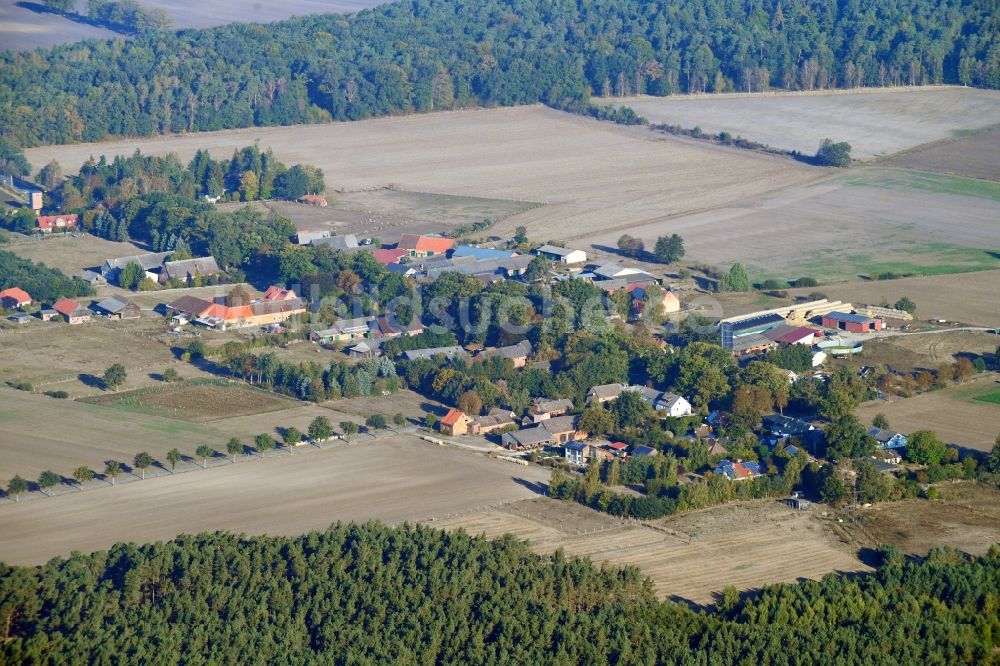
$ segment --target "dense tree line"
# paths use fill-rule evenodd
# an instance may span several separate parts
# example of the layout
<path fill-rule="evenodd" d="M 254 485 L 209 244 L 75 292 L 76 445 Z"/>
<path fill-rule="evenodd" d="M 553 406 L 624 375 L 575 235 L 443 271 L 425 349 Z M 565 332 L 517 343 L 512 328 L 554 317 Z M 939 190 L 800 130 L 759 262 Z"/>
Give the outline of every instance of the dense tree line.
<path fill-rule="evenodd" d="M 83 281 L 71 278 L 60 271 L 22 258 L 11 252 L 0 250 L 0 290 L 18 286 L 28 292 L 35 302 L 50 303 L 64 296 L 71 297 L 88 296 L 94 293 L 91 287 Z"/>
<path fill-rule="evenodd" d="M 99 140 L 103 138 L 345 119 L 483 105 L 538 103 L 582 109 L 590 96 L 738 90 L 758 91 L 773 87 L 805 90 L 843 86 L 875 86 L 949 82 L 991 87 L 1000 87 L 1000 13 L 995 4 L 973 0 L 904 0 L 892 3 L 830 2 L 826 0 L 766 0 L 751 4 L 736 0 L 672 0 L 638 6 L 627 0 L 522 0 L 513 4 L 496 0 L 395 2 L 351 15 L 306 16 L 270 25 L 235 24 L 206 30 L 160 31 L 129 41 L 90 41 L 27 53 L 0 53 L 0 128 L 19 145 Z"/>
<path fill-rule="evenodd" d="M 830 575 L 819 581 L 768 586 L 759 595 L 743 598 L 728 588 L 716 608 L 703 612 L 654 598 L 651 584 L 634 569 L 602 568 L 558 553 L 544 558 L 510 536 L 497 541 L 420 527 L 391 528 L 370 524 L 335 525 L 326 531 L 293 538 L 201 534 L 148 545 L 118 544 L 108 551 L 53 560 L 38 568 L 0 567 L 0 659 L 8 663 L 109 662 L 127 657 L 131 661 L 214 663 L 588 663 L 592 664 L 673 663 L 887 664 L 894 663 L 983 663 L 991 658 L 1000 630 L 996 609 L 1000 592 L 1000 550 L 973 560 L 953 550 L 935 549 L 924 562 L 905 562 L 895 549 L 883 549 L 883 565 L 873 573 L 852 578 Z"/>

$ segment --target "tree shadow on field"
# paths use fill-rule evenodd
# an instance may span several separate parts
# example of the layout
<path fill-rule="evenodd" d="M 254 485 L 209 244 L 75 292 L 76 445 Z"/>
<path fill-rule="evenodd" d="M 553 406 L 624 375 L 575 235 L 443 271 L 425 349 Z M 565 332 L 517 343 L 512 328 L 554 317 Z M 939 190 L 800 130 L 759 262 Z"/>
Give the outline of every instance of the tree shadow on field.
<path fill-rule="evenodd" d="M 513 477 L 514 482 L 540 495 L 546 496 L 548 493 L 548 485 L 538 482 L 531 481 L 517 477 Z"/>
<path fill-rule="evenodd" d="M 434 414 L 438 416 L 443 416 L 446 412 L 446 408 L 424 401 L 422 401 L 419 406 L 421 410 L 425 412 L 425 413 Z"/>

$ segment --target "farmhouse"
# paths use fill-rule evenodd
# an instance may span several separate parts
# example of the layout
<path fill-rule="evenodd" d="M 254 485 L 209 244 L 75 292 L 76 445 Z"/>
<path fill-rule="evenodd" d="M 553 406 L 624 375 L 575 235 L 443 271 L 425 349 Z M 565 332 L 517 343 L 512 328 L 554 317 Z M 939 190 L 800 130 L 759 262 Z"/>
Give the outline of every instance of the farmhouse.
<path fill-rule="evenodd" d="M 540 247 L 534 251 L 537 255 L 549 260 L 566 264 L 586 263 L 587 257 L 585 251 L 572 249 L 547 244 Z"/>
<path fill-rule="evenodd" d="M 573 416 L 562 416 L 544 420 L 534 426 L 502 435 L 501 444 L 506 448 L 514 450 L 523 450 L 535 448 L 555 443 L 563 443 L 575 439 L 586 439 L 587 434 L 576 429 L 577 418 Z"/>
<path fill-rule="evenodd" d="M 588 404 L 601 404 L 618 398 L 621 392 L 626 389 L 625 385 L 618 383 L 611 383 L 613 384 L 600 385 L 592 387 L 588 392 L 587 397 Z"/>
<path fill-rule="evenodd" d="M 30 306 L 32 302 L 30 295 L 25 291 L 17 287 L 12 287 L 7 289 L 0 291 L 0 306 L 7 309 Z"/>
<path fill-rule="evenodd" d="M 212 302 L 188 295 L 182 296 L 167 305 L 168 315 L 173 316 L 179 314 L 189 321 L 193 321 L 210 328 L 225 330 L 236 328 L 273 325 L 283 322 L 306 311 L 305 303 L 302 299 L 294 296 L 294 292 L 285 292 L 293 296 L 282 300 L 268 300 L 258 299 L 246 305 L 229 305 Z"/>
<path fill-rule="evenodd" d="M 312 243 L 312 241 L 329 237 L 331 234 L 330 230 L 299 230 L 296 235 L 296 240 L 298 245 L 308 245 Z"/>
<path fill-rule="evenodd" d="M 907 437 L 899 433 L 887 429 L 877 428 L 874 427 L 868 430 L 868 434 L 874 438 L 881 449 L 894 449 L 905 448 L 908 442 Z"/>
<path fill-rule="evenodd" d="M 65 297 L 60 299 L 53 304 L 53 310 L 62 315 L 66 322 L 72 325 L 81 324 L 90 321 L 91 313 L 88 309 L 82 307 L 75 301 Z"/>
<path fill-rule="evenodd" d="M 78 228 L 78 214 L 67 214 L 69 215 L 38 216 L 36 223 L 38 231 L 45 233 L 49 233 L 56 230 L 68 230 Z"/>
<path fill-rule="evenodd" d="M 726 459 L 719 462 L 714 470 L 715 474 L 724 476 L 731 480 L 743 480 L 762 476 L 761 471 L 758 463 L 754 461 L 738 462 L 734 462 Z"/>
<path fill-rule="evenodd" d="M 323 344 L 328 344 L 332 342 L 340 342 L 363 338 L 367 335 L 370 329 L 369 324 L 372 320 L 370 316 L 348 319 L 340 319 L 335 321 L 332 327 L 322 330 L 313 332 L 312 339 Z"/>
<path fill-rule="evenodd" d="M 846 331 L 854 333 L 867 333 L 882 330 L 884 329 L 884 320 L 880 318 L 857 314 L 839 311 L 834 311 L 828 313 L 822 317 L 822 325 L 827 328 Z"/>
<path fill-rule="evenodd" d="M 525 422 L 530 423 L 537 423 L 565 414 L 573 408 L 573 400 L 565 399 L 534 398 L 529 410 L 529 415 L 525 417 Z"/>
<path fill-rule="evenodd" d="M 444 434 L 454 436 L 466 435 L 469 431 L 469 426 L 472 421 L 470 417 L 460 410 L 453 408 L 442 418 L 439 425 L 440 431 Z"/>
<path fill-rule="evenodd" d="M 522 368 L 526 365 L 528 356 L 531 354 L 533 349 L 529 340 L 523 340 L 516 344 L 492 349 L 488 349 L 481 352 L 477 358 L 482 359 L 488 358 L 494 356 L 510 359 L 513 363 L 515 368 Z"/>
<path fill-rule="evenodd" d="M 355 234 L 347 234 L 345 235 L 329 235 L 311 240 L 309 245 L 314 246 L 326 245 L 343 252 L 351 252 L 359 249 L 359 244 Z"/>
<path fill-rule="evenodd" d="M 177 280 L 185 282 L 191 279 L 208 277 L 217 275 L 222 272 L 213 256 L 174 261 L 167 261 L 163 263 L 159 276 L 159 283 L 164 284 L 172 280 Z"/>
<path fill-rule="evenodd" d="M 429 236 L 403 233 L 397 245 L 397 249 L 404 249 L 412 257 L 427 257 L 441 255 L 445 254 L 455 248 L 455 240 L 438 236 Z"/>
<path fill-rule="evenodd" d="M 111 319 L 138 319 L 141 314 L 140 307 L 125 297 L 116 295 L 113 295 L 102 300 L 96 304 L 97 312 Z"/>
<path fill-rule="evenodd" d="M 158 273 L 164 262 L 170 256 L 171 252 L 156 252 L 104 260 L 100 270 L 101 274 L 108 282 L 117 282 L 122 270 L 131 263 L 137 264 L 145 272 L 145 276 L 155 280 L 158 280 Z"/>
<path fill-rule="evenodd" d="M 515 413 L 495 407 L 490 410 L 487 415 L 473 417 L 469 427 L 469 433 L 476 435 L 489 433 L 499 429 L 516 425 Z"/>
<path fill-rule="evenodd" d="M 422 358 L 433 358 L 436 356 L 441 355 L 447 358 L 464 357 L 468 356 L 468 352 L 460 346 L 444 346 L 446 347 L 427 348 L 421 349 L 407 350 L 401 353 L 406 361 L 410 361 Z"/>

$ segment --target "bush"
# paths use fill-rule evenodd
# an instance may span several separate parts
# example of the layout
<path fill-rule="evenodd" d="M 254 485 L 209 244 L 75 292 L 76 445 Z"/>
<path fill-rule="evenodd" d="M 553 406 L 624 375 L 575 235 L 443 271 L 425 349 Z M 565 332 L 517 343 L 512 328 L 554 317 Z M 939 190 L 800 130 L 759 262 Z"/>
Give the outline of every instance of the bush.
<path fill-rule="evenodd" d="M 814 287 L 818 286 L 818 282 L 815 278 L 809 277 L 798 277 L 794 282 L 795 287 Z"/>
<path fill-rule="evenodd" d="M 58 399 L 66 399 L 70 396 L 66 391 L 62 390 L 57 390 L 55 391 L 46 391 L 45 394 L 50 397 Z"/>
<path fill-rule="evenodd" d="M 17 381 L 13 382 L 8 383 L 12 388 L 23 391 L 29 392 L 33 392 L 33 386 L 30 382 L 24 381 Z"/>

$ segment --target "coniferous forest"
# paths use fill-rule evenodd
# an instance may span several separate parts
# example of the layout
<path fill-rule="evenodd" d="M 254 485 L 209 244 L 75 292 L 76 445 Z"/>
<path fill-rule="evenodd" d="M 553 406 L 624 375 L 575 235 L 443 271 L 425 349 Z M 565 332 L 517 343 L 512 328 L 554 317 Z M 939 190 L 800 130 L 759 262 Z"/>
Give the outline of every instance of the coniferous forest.
<path fill-rule="evenodd" d="M 1000 632 L 1000 548 L 974 561 L 952 550 L 936 549 L 921 563 L 908 563 L 892 548 L 882 550 L 883 563 L 875 573 L 852 578 L 831 575 L 818 582 L 772 586 L 749 598 L 727 591 L 714 609 L 696 611 L 678 603 L 658 603 L 648 582 L 634 569 L 599 569 L 584 560 L 535 556 L 524 543 L 508 537 L 495 542 L 421 527 L 390 528 L 374 523 L 332 526 L 328 531 L 292 538 L 201 534 L 142 546 L 116 545 L 110 551 L 53 560 L 39 568 L 0 568 L 0 659 L 3 663 L 428 664 L 436 663 L 573 664 L 928 664 L 989 663 Z"/>
<path fill-rule="evenodd" d="M 337 120 L 465 107 L 543 102 L 556 107 L 582 109 L 591 95 L 666 94 L 685 92 L 758 91 L 773 87 L 801 90 L 838 87 L 955 83 L 1000 88 L 1000 5 L 989 0 L 899 0 L 891 3 L 850 0 L 663 0 L 647 3 L 617 0 L 415 0 L 395 2 L 353 14 L 307 16 L 269 25 L 234 24 L 205 30 L 157 31 L 130 40 L 90 41 L 27 53 L 0 52 L 0 134 L 21 146 L 99 140 L 110 137 Z"/>

